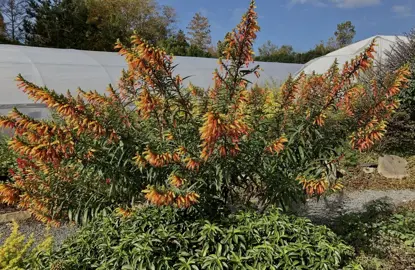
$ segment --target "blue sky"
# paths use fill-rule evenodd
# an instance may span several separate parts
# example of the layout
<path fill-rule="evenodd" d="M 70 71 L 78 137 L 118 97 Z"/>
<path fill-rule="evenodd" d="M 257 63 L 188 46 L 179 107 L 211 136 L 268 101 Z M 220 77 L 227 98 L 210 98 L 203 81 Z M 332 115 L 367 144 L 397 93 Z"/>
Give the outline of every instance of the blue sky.
<path fill-rule="evenodd" d="M 269 40 L 278 45 L 287 44 L 293 45 L 294 49 L 300 51 L 305 51 L 313 47 L 322 40 L 326 41 L 329 37 L 333 36 L 337 24 L 350 19 L 356 27 L 357 32 L 355 40 L 360 40 L 375 35 L 394 35 L 401 34 L 415 27 L 415 0 L 257 0 L 257 9 L 261 30 L 255 45 L 257 47 Z M 212 39 L 215 44 L 219 40 L 238 23 L 241 16 L 248 6 L 250 1 L 245 0 L 159 0 L 159 3 L 173 6 L 177 11 L 179 19 L 178 28 L 184 30 L 196 11 L 208 17 L 211 25 Z"/>

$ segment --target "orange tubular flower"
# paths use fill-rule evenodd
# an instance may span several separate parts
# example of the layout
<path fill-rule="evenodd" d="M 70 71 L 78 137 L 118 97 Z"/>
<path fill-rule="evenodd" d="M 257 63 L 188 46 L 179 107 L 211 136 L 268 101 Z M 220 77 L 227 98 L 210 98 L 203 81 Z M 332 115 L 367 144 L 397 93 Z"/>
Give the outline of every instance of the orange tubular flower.
<path fill-rule="evenodd" d="M 409 83 L 409 78 L 411 74 L 410 70 L 408 66 L 404 66 L 397 71 L 397 75 L 395 80 L 391 87 L 388 89 L 387 93 L 387 97 L 389 97 L 397 95 L 400 91 L 400 89 L 406 88 L 408 81 Z"/>
<path fill-rule="evenodd" d="M 281 152 L 284 148 L 284 143 L 288 142 L 288 140 L 284 135 L 282 136 L 273 142 L 270 146 L 266 147 L 266 152 L 273 154 L 277 153 L 277 154 Z"/>
<path fill-rule="evenodd" d="M 250 7 L 247 12 L 243 17 L 241 22 L 233 32 L 227 35 L 225 42 L 227 45 L 224 51 L 225 56 L 227 60 L 235 57 L 234 53 L 237 52 L 240 57 L 241 61 L 247 65 L 253 61 L 253 57 L 254 53 L 252 47 L 253 42 L 256 38 L 256 34 L 260 29 L 257 22 L 258 15 L 255 11 L 255 1 L 251 1 Z"/>
<path fill-rule="evenodd" d="M 386 129 L 386 125 L 385 121 L 379 121 L 375 118 L 374 118 L 362 128 L 352 134 L 351 144 L 354 149 L 358 149 L 359 151 L 363 151 L 369 148 L 374 145 L 376 141 L 380 140 L 384 135 Z"/>
<path fill-rule="evenodd" d="M 147 146 L 147 150 L 144 152 L 142 153 L 145 155 L 144 158 L 149 164 L 155 167 L 161 167 L 165 166 L 171 162 L 174 161 L 174 155 L 170 154 L 172 153 L 167 153 L 159 154 L 152 152 Z"/>
<path fill-rule="evenodd" d="M 18 85 L 23 91 L 29 95 L 29 97 L 36 101 L 40 101 L 45 104 L 50 108 L 54 109 L 61 115 L 66 118 L 68 124 L 70 124 L 72 128 L 78 130 L 78 136 L 83 132 L 92 132 L 97 137 L 102 137 L 107 132 L 103 126 L 84 113 L 83 110 L 78 110 L 79 106 L 74 104 L 70 102 L 71 100 L 62 96 L 59 96 L 55 93 L 46 88 L 41 88 L 23 79 L 23 78 L 20 74 L 16 80 L 18 81 Z"/>
<path fill-rule="evenodd" d="M 174 200 L 175 196 L 175 194 L 171 191 L 164 192 L 162 193 L 156 190 L 154 187 L 150 186 L 150 187 L 142 192 L 146 193 L 145 198 L 151 203 L 158 206 L 167 206 L 172 204 Z"/>
<path fill-rule="evenodd" d="M 132 213 L 131 209 L 125 209 L 121 207 L 117 208 L 116 209 L 116 214 L 125 218 L 126 218 L 132 215 Z"/>
<path fill-rule="evenodd" d="M 19 199 L 19 194 L 20 194 L 19 190 L 8 184 L 0 184 L 0 202 L 5 203 L 3 204 L 13 205 L 17 203 Z"/>
<path fill-rule="evenodd" d="M 328 183 L 326 179 L 322 178 L 317 180 L 307 180 L 305 177 L 301 176 L 296 179 L 302 184 L 305 191 L 308 196 L 311 197 L 315 195 L 320 196 L 326 191 L 328 187 Z M 336 186 L 336 189 L 340 188 L 340 184 Z"/>
<path fill-rule="evenodd" d="M 144 79 L 144 81 L 148 86 L 153 87 L 157 84 L 157 79 L 155 71 L 160 72 L 164 72 L 167 76 L 171 77 L 172 75 L 171 69 L 168 67 L 172 66 L 172 57 L 168 55 L 165 51 L 158 49 L 152 46 L 136 35 L 132 37 L 132 44 L 135 46 L 131 49 L 124 47 L 119 41 L 115 47 L 117 50 L 118 48 L 120 54 L 125 57 L 129 67 L 129 71 L 131 79 L 135 79 L 139 78 Z"/>
<path fill-rule="evenodd" d="M 220 119 L 215 114 L 211 112 L 207 112 L 204 117 L 204 125 L 200 128 L 201 140 L 203 141 L 202 145 L 203 149 L 201 158 L 207 160 L 213 151 L 214 146 L 219 137 L 223 135 L 225 131 L 222 123 Z"/>
<path fill-rule="evenodd" d="M 147 163 L 145 158 L 144 158 L 139 154 L 137 153 L 135 157 L 134 156 L 133 160 L 135 163 L 139 168 L 143 168 L 145 167 Z"/>
<path fill-rule="evenodd" d="M 323 126 L 324 124 L 324 123 L 326 116 L 324 113 L 320 113 L 315 119 L 313 123 L 318 125 L 319 126 Z"/>
<path fill-rule="evenodd" d="M 178 188 L 182 186 L 185 181 L 186 180 L 174 174 L 170 177 L 170 183 L 174 186 Z"/>
<path fill-rule="evenodd" d="M 177 197 L 175 201 L 176 205 L 180 208 L 188 208 L 197 203 L 198 201 L 199 196 L 198 194 L 194 192 L 190 192 L 183 196 L 182 195 L 178 196 Z"/>
<path fill-rule="evenodd" d="M 214 150 L 215 146 L 217 142 L 220 138 L 229 138 L 233 145 L 237 145 L 234 148 L 235 152 L 238 149 L 237 144 L 239 143 L 241 136 L 248 134 L 249 128 L 241 119 L 235 119 L 230 123 L 223 119 L 211 112 L 207 112 L 204 117 L 205 121 L 203 125 L 200 129 L 201 138 L 202 142 L 202 148 L 201 159 L 207 160 L 212 154 Z M 219 148 L 219 152 L 222 156 L 226 156 L 226 151 L 223 146 Z"/>
<path fill-rule="evenodd" d="M 188 157 L 183 161 L 187 162 L 186 167 L 189 170 L 194 171 L 198 171 L 200 166 L 200 163 L 194 159 L 193 159 L 189 157 Z"/>
<path fill-rule="evenodd" d="M 282 101 L 282 105 L 283 109 L 287 110 L 294 100 L 296 96 L 299 92 L 299 87 L 298 83 L 299 81 L 304 79 L 305 76 L 303 72 L 299 78 L 300 79 L 294 80 L 291 75 L 290 73 L 289 77 L 286 82 L 282 85 L 281 89 L 282 95 L 283 93 Z"/>
<path fill-rule="evenodd" d="M 84 97 L 90 104 L 99 105 L 107 104 L 111 101 L 106 97 L 104 96 L 99 94 L 96 90 L 87 92 L 85 92 L 80 89 L 78 89 L 78 91 L 82 97 Z"/>
<path fill-rule="evenodd" d="M 374 58 L 375 48 L 376 44 L 374 39 L 372 41 L 368 48 L 362 53 L 354 59 L 352 60 L 350 64 L 346 62 L 342 71 L 342 76 L 343 80 L 344 81 L 339 84 L 342 84 L 354 78 L 358 74 L 359 70 L 363 71 L 368 69 L 371 65 Z"/>
<path fill-rule="evenodd" d="M 148 90 L 144 89 L 143 89 L 142 93 L 139 96 L 139 98 L 136 104 L 141 116 L 145 119 L 149 118 L 152 111 L 154 111 L 156 107 L 160 105 L 160 100 L 155 97 L 151 96 Z"/>

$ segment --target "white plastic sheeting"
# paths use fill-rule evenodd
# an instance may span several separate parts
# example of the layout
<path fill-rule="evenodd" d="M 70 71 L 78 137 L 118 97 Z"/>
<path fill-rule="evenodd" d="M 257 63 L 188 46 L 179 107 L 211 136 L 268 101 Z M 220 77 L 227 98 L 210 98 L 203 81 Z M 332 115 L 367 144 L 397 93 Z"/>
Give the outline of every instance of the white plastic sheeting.
<path fill-rule="evenodd" d="M 124 58 L 116 53 L 74 50 L 70 49 L 58 49 L 31 47 L 11 45 L 0 45 L 0 115 L 5 114 L 14 106 L 18 107 L 21 111 L 37 118 L 47 117 L 47 111 L 39 104 L 34 104 L 17 86 L 15 79 L 19 73 L 27 80 L 41 86 L 45 86 L 59 93 L 65 93 L 69 89 L 73 94 L 78 87 L 84 90 L 96 90 L 102 94 L 110 83 L 116 87 L 122 71 L 126 66 Z M 183 77 L 192 76 L 187 81 L 201 87 L 209 87 L 212 83 L 212 72 L 218 67 L 217 60 L 208 58 L 176 57 L 174 61 L 177 65 L 175 72 Z M 280 83 L 287 78 L 289 74 L 293 74 L 301 68 L 302 64 L 264 63 L 252 63 L 249 68 L 259 64 L 263 70 L 259 79 L 252 75 L 247 78 L 252 82 L 262 84 L 266 82 Z"/>
<path fill-rule="evenodd" d="M 376 46 L 375 61 L 380 62 L 384 61 L 386 58 L 385 52 L 391 50 L 396 43 L 398 39 L 407 40 L 407 38 L 402 36 L 374 36 L 355 43 L 340 49 L 332 52 L 326 55 L 312 60 L 307 63 L 298 71 L 296 75 L 300 74 L 303 70 L 306 74 L 310 74 L 314 71 L 318 74 L 324 73 L 329 69 L 337 58 L 339 68 L 342 68 L 346 61 L 349 61 L 364 51 L 370 44 L 373 39 L 375 39 Z"/>

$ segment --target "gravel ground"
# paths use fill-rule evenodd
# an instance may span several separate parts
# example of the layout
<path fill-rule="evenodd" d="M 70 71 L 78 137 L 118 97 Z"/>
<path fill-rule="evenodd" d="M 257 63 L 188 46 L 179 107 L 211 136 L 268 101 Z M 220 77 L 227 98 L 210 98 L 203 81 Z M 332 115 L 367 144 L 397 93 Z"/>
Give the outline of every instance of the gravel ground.
<path fill-rule="evenodd" d="M 8 206 L 4 204 L 1 204 L 0 202 L 0 214 L 2 214 L 16 211 L 16 208 Z"/>
<path fill-rule="evenodd" d="M 297 212 L 299 215 L 308 217 L 312 220 L 317 221 L 328 221 L 340 215 L 345 213 L 362 211 L 365 204 L 379 199 L 383 199 L 395 205 L 411 201 L 415 201 L 415 190 L 408 190 L 390 190 L 386 191 L 370 190 L 340 192 L 320 201 L 314 200 L 309 200 L 305 206 L 299 206 Z"/>
<path fill-rule="evenodd" d="M 27 235 L 34 233 L 35 243 L 39 243 L 44 238 L 46 227 L 45 225 L 33 219 L 30 219 L 25 221 L 19 222 L 19 231 Z M 76 232 L 76 227 L 69 225 L 63 225 L 57 228 L 51 228 L 49 232 L 53 235 L 55 245 L 58 246 L 69 236 Z M 0 237 L 0 246 L 4 242 L 5 238 L 10 234 L 12 228 L 11 223 L 5 224 L 0 224 L 0 234 L 2 234 Z"/>

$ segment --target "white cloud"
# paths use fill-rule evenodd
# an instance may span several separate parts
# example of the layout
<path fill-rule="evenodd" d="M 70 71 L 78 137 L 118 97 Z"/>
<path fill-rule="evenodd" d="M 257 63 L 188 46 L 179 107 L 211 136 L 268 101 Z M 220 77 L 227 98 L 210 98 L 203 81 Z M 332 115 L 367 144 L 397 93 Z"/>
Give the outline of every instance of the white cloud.
<path fill-rule="evenodd" d="M 336 5 L 337 7 L 342 8 L 356 8 L 372 6 L 379 5 L 381 2 L 381 0 L 332 0 Z"/>
<path fill-rule="evenodd" d="M 290 0 L 288 6 L 291 7 L 297 4 L 311 4 L 315 6 L 322 7 L 328 6 L 327 5 L 323 0 Z"/>
<path fill-rule="evenodd" d="M 373 6 L 377 5 L 381 3 L 381 0 L 290 0 L 289 5 L 292 6 L 298 4 L 313 4 L 313 5 L 322 7 L 330 5 L 330 4 L 335 6 L 339 8 L 359 8 L 364 7 Z"/>
<path fill-rule="evenodd" d="M 410 6 L 400 5 L 396 5 L 392 7 L 392 11 L 398 16 L 401 17 L 408 17 L 413 16 L 412 9 Z"/>

